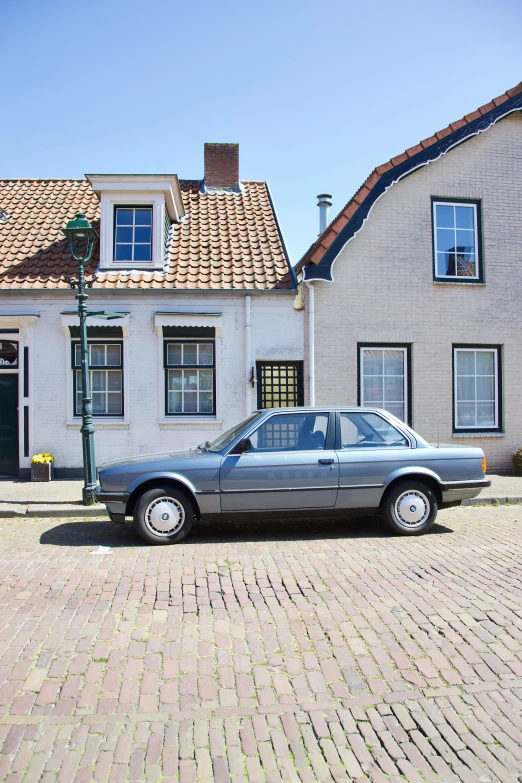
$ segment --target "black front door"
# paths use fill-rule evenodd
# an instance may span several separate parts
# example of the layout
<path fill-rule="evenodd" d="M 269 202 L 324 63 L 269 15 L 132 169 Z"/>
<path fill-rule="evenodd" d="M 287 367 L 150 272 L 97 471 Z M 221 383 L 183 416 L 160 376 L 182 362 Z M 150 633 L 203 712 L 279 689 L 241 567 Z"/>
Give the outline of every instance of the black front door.
<path fill-rule="evenodd" d="M 0 373 L 0 475 L 17 475 L 19 470 L 18 453 L 18 374 L 4 374 Z"/>

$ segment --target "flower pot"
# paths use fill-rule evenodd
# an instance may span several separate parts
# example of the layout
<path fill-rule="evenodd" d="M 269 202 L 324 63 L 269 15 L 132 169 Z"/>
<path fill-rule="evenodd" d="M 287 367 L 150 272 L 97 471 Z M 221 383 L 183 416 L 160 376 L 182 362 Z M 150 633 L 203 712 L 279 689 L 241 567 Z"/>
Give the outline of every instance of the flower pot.
<path fill-rule="evenodd" d="M 31 463 L 31 481 L 51 481 L 54 476 L 54 462 L 48 463 Z"/>

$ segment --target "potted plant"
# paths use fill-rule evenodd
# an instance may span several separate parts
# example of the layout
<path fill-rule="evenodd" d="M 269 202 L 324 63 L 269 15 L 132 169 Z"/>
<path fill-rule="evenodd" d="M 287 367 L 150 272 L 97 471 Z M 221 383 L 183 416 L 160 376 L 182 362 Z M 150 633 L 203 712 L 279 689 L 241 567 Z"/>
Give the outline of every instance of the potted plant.
<path fill-rule="evenodd" d="M 49 453 L 41 453 L 33 455 L 31 462 L 31 481 L 49 481 L 53 479 L 54 475 L 54 456 Z"/>

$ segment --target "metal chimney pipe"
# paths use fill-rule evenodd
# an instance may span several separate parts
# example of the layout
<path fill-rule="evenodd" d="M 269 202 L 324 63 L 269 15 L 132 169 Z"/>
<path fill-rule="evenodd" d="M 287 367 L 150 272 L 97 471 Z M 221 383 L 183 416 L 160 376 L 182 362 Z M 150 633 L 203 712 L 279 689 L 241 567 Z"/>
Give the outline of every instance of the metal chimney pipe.
<path fill-rule="evenodd" d="M 329 209 L 332 205 L 332 196 L 329 194 L 320 194 L 317 196 L 318 202 L 317 206 L 318 206 L 320 211 L 319 222 L 319 234 L 323 233 L 327 227 L 328 223 L 328 217 Z"/>

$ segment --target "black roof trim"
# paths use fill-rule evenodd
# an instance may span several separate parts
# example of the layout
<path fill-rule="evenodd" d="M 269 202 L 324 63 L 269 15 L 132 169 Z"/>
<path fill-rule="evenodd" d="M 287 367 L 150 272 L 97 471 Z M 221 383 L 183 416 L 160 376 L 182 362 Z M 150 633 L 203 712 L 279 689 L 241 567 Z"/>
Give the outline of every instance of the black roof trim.
<path fill-rule="evenodd" d="M 348 222 L 326 251 L 318 264 L 310 263 L 303 267 L 303 277 L 305 281 L 321 280 L 333 283 L 332 267 L 337 257 L 346 244 L 360 231 L 376 201 L 393 185 L 416 170 L 436 160 L 456 146 L 476 135 L 487 130 L 497 122 L 513 112 L 522 110 L 522 93 L 519 93 L 470 123 L 458 129 L 439 141 L 383 174 Z"/>

